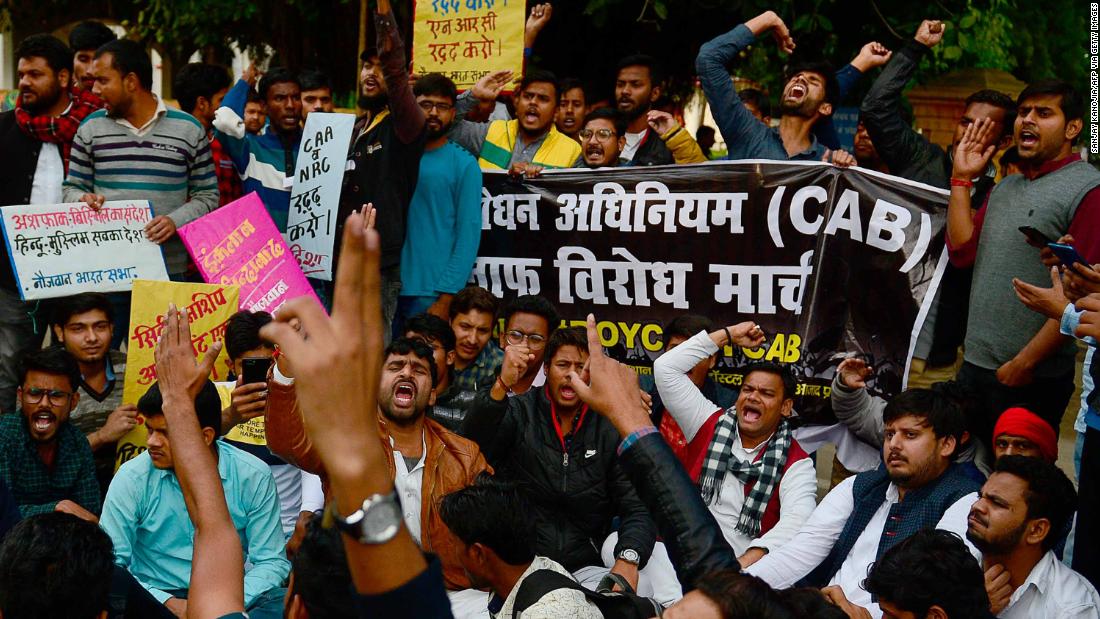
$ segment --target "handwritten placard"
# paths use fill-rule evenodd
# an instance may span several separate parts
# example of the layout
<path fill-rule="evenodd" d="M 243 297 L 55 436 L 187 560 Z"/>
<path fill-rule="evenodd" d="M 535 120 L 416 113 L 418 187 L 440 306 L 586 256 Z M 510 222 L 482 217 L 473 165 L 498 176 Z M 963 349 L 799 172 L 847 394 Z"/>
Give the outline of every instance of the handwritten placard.
<path fill-rule="evenodd" d="M 304 274 L 313 278 L 331 281 L 336 219 L 347 152 L 355 119 L 352 114 L 322 113 L 310 113 L 306 122 L 296 164 L 294 183 L 291 194 L 286 239 Z"/>
<path fill-rule="evenodd" d="M 516 75 L 523 75 L 523 41 L 525 18 L 525 3 L 505 0 L 416 0 L 413 42 L 413 60 L 415 72 L 420 75 L 437 72 L 447 76 L 462 90 L 470 88 L 485 74 L 499 70 L 511 70 Z"/>
<path fill-rule="evenodd" d="M 123 403 L 136 404 L 140 398 L 157 379 L 154 355 L 156 344 L 165 325 L 164 318 L 170 303 L 187 313 L 192 335 L 192 349 L 197 357 L 204 356 L 213 344 L 224 339 L 228 320 L 238 309 L 238 290 L 236 286 L 138 280 L 133 283 L 133 289 L 123 394 Z M 139 414 L 139 423 L 117 443 L 116 468 L 146 450 L 146 430 L 143 419 Z M 225 380 L 228 370 L 228 358 L 223 347 L 210 378 L 214 381 Z"/>
<path fill-rule="evenodd" d="M 0 210 L 0 224 L 21 297 L 26 300 L 67 296 L 83 292 L 113 292 L 130 290 L 133 279 L 168 280 L 161 249 L 145 237 L 144 228 L 153 216 L 148 201 L 108 201 L 96 212 L 81 203 L 6 206 Z"/>
<path fill-rule="evenodd" d="M 240 308 L 272 313 L 288 300 L 305 295 L 317 297 L 258 196 L 253 192 L 180 228 L 179 235 L 205 281 L 209 283 L 235 285 L 240 288 Z"/>

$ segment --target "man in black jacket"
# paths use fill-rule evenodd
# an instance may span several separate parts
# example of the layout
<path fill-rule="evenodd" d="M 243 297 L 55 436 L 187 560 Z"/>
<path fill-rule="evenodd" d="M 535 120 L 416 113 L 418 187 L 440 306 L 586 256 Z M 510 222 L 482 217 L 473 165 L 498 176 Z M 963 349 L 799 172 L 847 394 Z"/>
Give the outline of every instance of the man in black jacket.
<path fill-rule="evenodd" d="M 913 130 L 900 109 L 901 94 L 925 55 L 942 40 L 945 23 L 925 19 L 914 37 L 898 50 L 869 90 L 861 108 L 861 119 L 882 161 L 894 175 L 945 189 L 949 188 L 952 166 L 952 155 L 966 127 L 982 118 L 991 118 L 995 124 L 990 140 L 997 142 L 998 151 L 1011 144 L 1016 105 L 1006 94 L 992 90 L 979 90 L 965 100 L 965 109 L 955 128 L 950 151 L 946 151 Z M 914 368 L 917 373 L 926 375 L 909 386 L 928 386 L 935 381 L 953 379 L 958 349 L 965 335 L 972 268 L 960 269 L 949 264 L 920 334 L 914 356 Z M 996 170 L 991 164 L 971 188 L 973 204 L 981 205 L 994 185 Z"/>
<path fill-rule="evenodd" d="M 546 347 L 546 387 L 497 400 L 488 389 L 478 394 L 463 424 L 463 435 L 477 442 L 487 459 L 501 477 L 521 483 L 534 511 L 533 533 L 535 553 L 554 560 L 572 572 L 604 564 L 599 550 L 612 530 L 612 521 L 617 515 L 620 521 L 611 572 L 623 576 L 637 591 L 640 569 L 645 568 L 655 545 L 656 527 L 616 459 L 617 433 L 611 423 L 581 403 L 569 374 L 581 372 L 588 357 L 588 340 L 583 329 L 571 328 L 555 330 Z M 498 380 L 508 386 L 526 369 L 523 364 L 505 363 Z"/>
<path fill-rule="evenodd" d="M 661 86 L 662 76 L 659 72 L 656 59 L 645 55 L 632 55 L 624 58 L 619 62 L 615 85 L 615 100 L 618 111 L 626 116 L 628 121 L 624 147 L 621 153 L 621 157 L 637 166 L 660 165 L 675 163 L 672 153 L 648 123 L 648 113 L 661 95 Z"/>

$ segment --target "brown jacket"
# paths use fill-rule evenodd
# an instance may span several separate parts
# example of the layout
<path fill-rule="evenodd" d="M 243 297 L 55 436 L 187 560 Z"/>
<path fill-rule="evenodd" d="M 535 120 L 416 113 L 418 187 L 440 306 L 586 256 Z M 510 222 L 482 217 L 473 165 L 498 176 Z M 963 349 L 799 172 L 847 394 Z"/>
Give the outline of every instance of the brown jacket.
<path fill-rule="evenodd" d="M 451 432 L 432 420 L 424 418 L 426 453 L 422 487 L 421 524 L 421 544 L 423 550 L 438 555 L 443 567 L 445 583 L 448 589 L 459 590 L 471 588 L 471 584 L 459 560 L 460 542 L 441 520 L 437 508 L 442 497 L 472 484 L 481 472 L 493 473 L 476 443 Z M 268 448 L 275 454 L 306 471 L 321 476 L 326 496 L 329 492 L 328 479 L 318 455 L 305 431 L 294 387 L 271 381 L 265 414 L 266 437 Z M 393 453 L 384 419 L 379 415 L 379 428 L 391 476 L 396 476 Z"/>

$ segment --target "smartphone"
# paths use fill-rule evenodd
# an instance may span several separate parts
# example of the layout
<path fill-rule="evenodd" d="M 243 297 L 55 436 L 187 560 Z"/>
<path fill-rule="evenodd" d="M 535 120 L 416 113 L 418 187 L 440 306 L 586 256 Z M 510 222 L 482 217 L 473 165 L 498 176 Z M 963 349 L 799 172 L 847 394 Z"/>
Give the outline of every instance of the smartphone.
<path fill-rule="evenodd" d="M 1051 242 L 1046 245 L 1063 264 L 1068 267 L 1074 264 L 1079 263 L 1091 269 L 1091 266 L 1076 250 L 1073 246 L 1069 245 Z"/>
<path fill-rule="evenodd" d="M 1054 241 L 1034 228 L 1029 226 L 1020 226 L 1018 229 L 1030 240 L 1033 245 L 1042 246 L 1046 246 L 1054 242 Z"/>
<path fill-rule="evenodd" d="M 268 379 L 268 372 L 273 362 L 272 358 L 259 357 L 261 358 L 245 358 L 241 360 L 242 368 L 242 384 L 266 383 Z"/>

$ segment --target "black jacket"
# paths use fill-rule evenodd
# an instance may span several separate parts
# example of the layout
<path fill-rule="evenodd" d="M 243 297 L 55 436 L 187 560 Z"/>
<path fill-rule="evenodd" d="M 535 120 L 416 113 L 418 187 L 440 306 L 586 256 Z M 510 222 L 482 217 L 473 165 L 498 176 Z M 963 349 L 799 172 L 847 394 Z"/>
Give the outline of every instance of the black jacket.
<path fill-rule="evenodd" d="M 20 129 L 16 120 L 14 110 L 0 113 L 0 206 L 29 204 L 34 177 L 42 142 L 27 135 Z M 16 287 L 6 246 L 0 259 L 0 288 L 14 292 Z"/>
<path fill-rule="evenodd" d="M 464 421 L 463 435 L 477 442 L 486 458 L 499 476 L 519 483 L 533 509 L 535 521 L 531 526 L 536 554 L 552 558 L 571 572 L 588 565 L 601 565 L 600 547 L 612 529 L 612 519 L 620 517 L 619 536 L 614 555 L 627 548 L 638 551 L 644 566 L 653 550 L 657 529 L 617 459 L 618 433 L 606 419 L 589 410 L 574 433 L 568 451 L 563 451 L 544 388 L 535 388 L 522 395 L 512 397 L 503 402 L 493 401 L 487 389 L 479 392 Z"/>
<path fill-rule="evenodd" d="M 637 166 L 665 165 L 675 163 L 673 155 L 665 143 L 653 129 L 649 127 L 643 142 L 638 148 L 631 160 L 631 166 Z"/>

